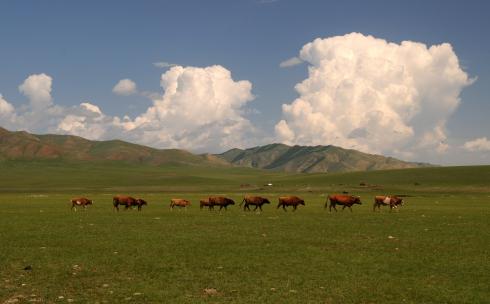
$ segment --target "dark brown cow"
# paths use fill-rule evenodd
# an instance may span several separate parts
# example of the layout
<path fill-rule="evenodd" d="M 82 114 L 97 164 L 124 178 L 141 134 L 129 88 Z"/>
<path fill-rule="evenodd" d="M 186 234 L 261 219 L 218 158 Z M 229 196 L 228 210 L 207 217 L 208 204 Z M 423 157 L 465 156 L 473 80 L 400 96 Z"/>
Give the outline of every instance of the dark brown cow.
<path fill-rule="evenodd" d="M 85 209 L 87 205 L 92 205 L 93 203 L 93 201 L 87 198 L 83 197 L 77 197 L 79 198 L 74 198 L 70 201 L 72 205 L 71 209 L 77 211 L 76 206 L 81 206 Z"/>
<path fill-rule="evenodd" d="M 139 198 L 136 199 L 136 204 L 138 208 L 138 211 L 141 211 L 142 210 L 142 206 L 147 205 L 149 204 L 143 199 Z"/>
<path fill-rule="evenodd" d="M 266 204 L 270 204 L 270 201 L 266 198 L 265 198 L 258 196 L 246 196 L 242 201 L 239 206 L 243 206 L 242 205 L 244 202 L 245 204 L 243 208 L 245 212 L 246 210 L 250 211 L 250 205 L 256 206 L 255 207 L 253 211 L 256 211 L 257 209 L 261 209 L 259 210 L 262 211 L 262 205 Z"/>
<path fill-rule="evenodd" d="M 227 210 L 227 206 L 230 205 L 234 205 L 235 203 L 232 199 L 224 197 L 218 196 L 214 197 L 209 197 L 209 202 L 213 210 L 215 205 L 220 207 L 220 212 L 224 207 L 226 211 Z"/>
<path fill-rule="evenodd" d="M 209 198 L 205 198 L 207 199 L 201 199 L 200 202 L 200 209 L 203 209 L 204 207 L 208 207 L 210 211 L 211 210 L 215 208 L 214 207 L 209 201 Z"/>
<path fill-rule="evenodd" d="M 119 211 L 119 205 L 123 205 L 125 206 L 125 210 L 129 209 L 131 207 L 136 206 L 138 207 L 138 211 L 141 211 L 143 205 L 147 205 L 146 201 L 140 198 L 136 199 L 132 197 L 128 196 L 118 195 L 114 197 L 113 198 L 113 205 L 115 210 Z"/>
<path fill-rule="evenodd" d="M 170 210 L 173 210 L 174 207 L 185 208 L 183 209 L 187 210 L 187 207 L 191 205 L 191 202 L 187 200 L 183 199 L 176 198 L 172 198 L 170 204 Z"/>
<path fill-rule="evenodd" d="M 373 207 L 373 211 L 376 211 L 376 207 L 377 207 L 379 211 L 381 206 L 390 206 L 390 211 L 397 208 L 399 204 L 401 207 L 404 203 L 404 201 L 402 198 L 395 196 L 375 196 L 374 201 Z"/>
<path fill-rule="evenodd" d="M 329 210 L 331 211 L 333 206 L 335 211 L 337 211 L 336 206 L 337 205 L 341 205 L 343 206 L 342 210 L 343 210 L 347 207 L 350 207 L 349 208 L 352 213 L 352 208 L 351 210 L 352 205 L 357 204 L 361 205 L 362 204 L 360 198 L 361 197 L 349 195 L 329 195 L 325 203 L 325 208 L 327 207 L 328 201 L 330 201 Z"/>
<path fill-rule="evenodd" d="M 279 197 L 278 201 L 279 201 L 277 208 L 278 210 L 282 205 L 283 210 L 287 212 L 286 207 L 291 206 L 293 206 L 293 211 L 296 211 L 298 205 L 305 205 L 305 204 L 304 200 L 296 196 L 286 196 L 284 197 Z"/>

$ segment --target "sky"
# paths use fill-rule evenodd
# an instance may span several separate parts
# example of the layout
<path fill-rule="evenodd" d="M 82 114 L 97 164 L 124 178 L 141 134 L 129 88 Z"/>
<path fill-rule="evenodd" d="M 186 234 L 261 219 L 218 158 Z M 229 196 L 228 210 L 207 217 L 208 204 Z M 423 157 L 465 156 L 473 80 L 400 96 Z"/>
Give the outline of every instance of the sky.
<path fill-rule="evenodd" d="M 77 135 L 95 140 L 121 139 L 158 148 L 181 148 L 196 152 L 222 152 L 234 147 L 244 148 L 276 142 L 305 145 L 333 145 L 410 160 L 446 165 L 490 164 L 490 17 L 490 1 L 328 1 L 268 0 L 214 1 L 21 1 L 0 1 L 0 126 L 12 130 L 24 130 L 38 134 L 52 133 Z"/>

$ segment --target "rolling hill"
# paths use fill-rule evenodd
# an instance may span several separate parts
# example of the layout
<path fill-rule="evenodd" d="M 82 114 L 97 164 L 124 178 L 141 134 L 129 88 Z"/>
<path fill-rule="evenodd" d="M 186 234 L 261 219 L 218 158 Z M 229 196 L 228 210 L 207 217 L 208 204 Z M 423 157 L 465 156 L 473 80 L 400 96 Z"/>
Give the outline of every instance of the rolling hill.
<path fill-rule="evenodd" d="M 92 141 L 77 136 L 65 135 L 34 135 L 23 131 L 13 132 L 0 128 L 0 160 L 31 160 L 35 161 L 42 160 L 85 161 L 97 162 L 110 161 L 118 161 L 130 163 L 155 165 L 170 164 L 188 164 L 193 165 L 228 166 L 228 163 L 216 157 L 196 155 L 184 150 L 174 149 L 169 149 L 161 150 L 117 140 L 105 141 Z"/>
<path fill-rule="evenodd" d="M 276 171 L 309 173 L 316 172 L 341 172 L 426 167 L 431 165 L 420 163 L 411 163 L 388 157 L 363 153 L 355 150 L 349 150 L 334 146 L 290 146 L 282 144 L 274 144 L 246 149 L 232 149 L 221 154 L 208 154 L 196 155 L 184 150 L 176 149 L 158 149 L 117 140 L 103 141 L 91 141 L 78 136 L 66 135 L 35 135 L 22 131 L 12 132 L 0 127 L 0 160 L 61 161 L 108 162 L 123 162 L 133 164 L 162 165 L 173 164 L 182 164 L 198 166 L 237 166 L 272 170 Z"/>
<path fill-rule="evenodd" d="M 283 144 L 271 144 L 269 145 L 256 147 L 244 150 L 238 149 L 232 149 L 217 156 L 235 165 L 289 172 L 300 172 L 304 173 L 323 172 L 337 172 L 364 171 L 426 167 L 431 166 L 430 164 L 422 163 L 405 162 L 391 157 L 364 153 L 355 150 L 345 149 L 331 145 L 327 146 L 290 146 Z"/>

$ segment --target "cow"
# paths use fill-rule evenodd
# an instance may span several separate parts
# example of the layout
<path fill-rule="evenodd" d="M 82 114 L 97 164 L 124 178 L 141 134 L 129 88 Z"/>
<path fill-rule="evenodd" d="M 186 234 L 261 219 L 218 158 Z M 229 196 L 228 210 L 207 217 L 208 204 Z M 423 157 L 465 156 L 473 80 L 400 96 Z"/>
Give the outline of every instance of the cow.
<path fill-rule="evenodd" d="M 138 206 L 138 211 L 141 211 L 143 205 L 147 205 L 146 201 L 140 198 L 136 199 L 130 196 L 118 195 L 117 195 L 113 197 L 113 205 L 115 210 L 119 211 L 119 205 L 124 205 L 126 210 L 134 206 Z"/>
<path fill-rule="evenodd" d="M 244 211 L 249 210 L 247 211 L 251 211 L 249 206 L 251 205 L 255 206 L 254 210 L 252 211 L 256 211 L 257 209 L 261 209 L 259 210 L 262 211 L 262 205 L 266 204 L 270 204 L 270 201 L 266 198 L 265 198 L 258 196 L 245 196 L 239 206 L 242 206 L 243 203 L 245 203 L 244 208 L 243 206 Z"/>
<path fill-rule="evenodd" d="M 92 205 L 93 203 L 93 201 L 85 197 L 78 197 L 70 200 L 71 204 L 72 204 L 71 209 L 77 211 L 76 206 L 82 206 L 84 209 L 85 210 L 87 206 L 88 205 Z"/>
<path fill-rule="evenodd" d="M 210 204 L 209 199 L 210 198 L 205 198 L 207 199 L 201 199 L 200 202 L 200 207 L 201 211 L 204 207 L 208 207 L 208 208 L 210 211 L 214 209 L 214 206 Z"/>
<path fill-rule="evenodd" d="M 138 211 L 141 211 L 142 210 L 142 206 L 144 205 L 148 205 L 148 204 L 144 199 L 138 198 L 136 200 L 136 204 L 138 208 Z"/>
<path fill-rule="evenodd" d="M 282 197 L 279 197 L 278 202 L 279 202 L 277 208 L 278 210 L 282 205 L 283 210 L 287 212 L 286 208 L 287 206 L 291 206 L 293 207 L 293 211 L 296 211 L 298 205 L 303 205 L 304 207 L 305 203 L 304 200 L 296 196 L 286 196 Z"/>
<path fill-rule="evenodd" d="M 404 201 L 402 198 L 395 196 L 375 196 L 374 201 L 373 207 L 373 211 L 376 211 L 376 206 L 380 211 L 380 207 L 389 205 L 390 207 L 390 211 L 397 208 L 399 204 L 401 207 L 404 203 Z"/>
<path fill-rule="evenodd" d="M 352 208 L 351 210 L 352 205 L 357 204 L 361 205 L 362 203 L 359 196 L 345 195 L 329 195 L 326 200 L 324 208 L 326 208 L 328 204 L 328 201 L 330 201 L 329 210 L 331 213 L 332 207 L 337 213 L 336 205 L 341 205 L 343 206 L 342 210 L 343 210 L 347 207 L 349 208 L 352 213 Z"/>
<path fill-rule="evenodd" d="M 174 198 L 170 200 L 170 210 L 173 210 L 174 207 L 185 208 L 183 209 L 187 210 L 187 207 L 191 205 L 191 202 L 187 200 L 184 199 Z"/>
<path fill-rule="evenodd" d="M 214 209 L 214 206 L 219 206 L 220 208 L 220 212 L 224 207 L 226 211 L 227 210 L 227 206 L 230 205 L 234 205 L 235 203 L 232 199 L 224 197 L 218 196 L 214 196 L 216 197 L 209 197 L 209 204 L 212 206 L 209 208 Z"/>

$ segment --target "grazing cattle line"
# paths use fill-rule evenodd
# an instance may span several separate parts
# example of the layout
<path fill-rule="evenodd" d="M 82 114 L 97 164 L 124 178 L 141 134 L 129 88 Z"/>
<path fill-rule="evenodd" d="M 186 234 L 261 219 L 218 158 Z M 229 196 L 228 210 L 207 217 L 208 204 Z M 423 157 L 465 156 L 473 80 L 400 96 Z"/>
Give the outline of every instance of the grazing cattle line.
<path fill-rule="evenodd" d="M 328 195 L 324 205 L 324 210 L 328 207 L 330 212 L 333 210 L 337 211 L 336 205 L 341 205 L 343 211 L 347 206 L 352 213 L 352 206 L 356 204 L 362 205 L 360 197 L 346 194 L 336 194 L 332 195 Z M 224 208 L 226 212 L 228 205 L 236 205 L 233 199 L 221 196 L 210 196 L 199 201 L 200 210 L 207 207 L 209 211 L 213 211 L 215 206 L 219 206 L 219 212 Z M 140 212 L 143 206 L 148 204 L 144 199 L 121 195 L 117 195 L 113 197 L 113 209 L 119 212 L 119 205 L 124 205 L 126 210 L 136 207 Z M 389 206 L 391 211 L 399 206 L 403 206 L 405 202 L 401 197 L 395 195 L 387 196 L 378 195 L 374 197 L 373 211 L 380 210 L 381 206 Z M 253 211 L 263 211 L 262 206 L 270 203 L 269 199 L 259 196 L 245 196 L 239 205 L 240 208 L 243 204 L 243 211 L 251 211 L 250 205 L 255 207 Z M 282 196 L 278 198 L 277 209 L 282 208 L 285 212 L 287 207 L 293 207 L 293 211 L 296 211 L 299 205 L 305 206 L 305 201 L 301 198 L 297 196 Z M 70 200 L 72 210 L 76 211 L 76 206 L 82 206 L 85 210 L 88 205 L 93 205 L 93 201 L 85 197 L 78 197 Z M 170 201 L 170 211 L 177 207 L 180 209 L 184 208 L 186 210 L 191 205 L 191 201 L 180 198 L 172 198 Z"/>

